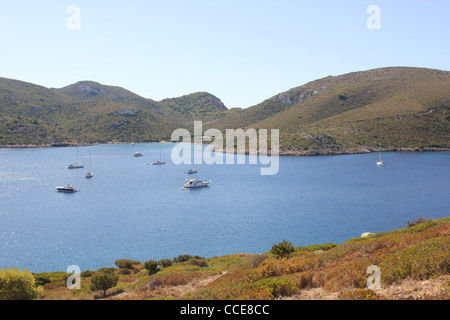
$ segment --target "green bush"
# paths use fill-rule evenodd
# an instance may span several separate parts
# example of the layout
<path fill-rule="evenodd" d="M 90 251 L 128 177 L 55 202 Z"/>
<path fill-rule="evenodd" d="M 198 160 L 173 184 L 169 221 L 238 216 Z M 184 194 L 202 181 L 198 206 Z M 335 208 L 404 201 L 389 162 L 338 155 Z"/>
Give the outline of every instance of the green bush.
<path fill-rule="evenodd" d="M 432 221 L 432 219 L 428 219 L 424 217 L 419 217 L 412 221 L 408 221 L 407 226 L 409 228 L 415 226 L 419 224 L 424 223 L 428 221 Z"/>
<path fill-rule="evenodd" d="M 288 241 L 284 240 L 281 243 L 273 245 L 273 246 L 270 252 L 276 256 L 278 258 L 282 258 L 289 257 L 289 255 L 295 251 L 295 249 L 291 242 L 286 242 Z"/>
<path fill-rule="evenodd" d="M 173 257 L 173 262 L 176 263 L 186 262 L 187 261 L 191 259 L 206 259 L 203 257 L 201 257 L 197 255 L 196 256 L 192 256 L 188 254 L 183 254 L 185 255 L 179 255 L 178 257 L 174 258 Z"/>
<path fill-rule="evenodd" d="M 115 263 L 116 266 L 121 269 L 132 269 L 134 265 L 140 264 L 140 262 L 138 261 L 126 259 L 119 259 L 121 260 L 116 260 Z"/>
<path fill-rule="evenodd" d="M 88 278 L 86 277 L 91 277 L 94 273 L 95 275 L 95 271 L 91 271 L 88 270 L 81 272 L 81 277 Z"/>
<path fill-rule="evenodd" d="M 44 289 L 40 286 L 36 286 L 36 282 L 35 278 L 32 273 L 31 273 L 26 270 L 21 271 L 15 268 L 5 269 L 0 270 L 0 300 L 29 300 L 37 298 L 44 294 Z"/>
<path fill-rule="evenodd" d="M 46 284 L 51 283 L 51 281 L 48 277 L 44 276 L 34 275 L 35 279 L 35 284 L 38 286 L 42 286 Z"/>
<path fill-rule="evenodd" d="M 172 264 L 172 260 L 168 259 L 162 259 L 157 263 L 161 266 L 165 268 L 168 267 L 170 267 Z"/>
<path fill-rule="evenodd" d="M 150 275 L 155 273 L 158 272 L 159 268 L 158 267 L 158 262 L 153 260 L 149 260 L 144 263 L 144 268 L 148 271 Z"/>
<path fill-rule="evenodd" d="M 107 296 L 106 295 L 107 290 L 116 286 L 118 281 L 119 277 L 113 273 L 109 272 L 100 272 L 102 273 L 97 273 L 92 276 L 91 279 L 91 283 L 90 287 L 92 291 L 103 291 L 103 297 Z"/>
<path fill-rule="evenodd" d="M 110 267 L 106 267 L 98 269 L 96 273 L 114 273 L 117 269 Z"/>
<path fill-rule="evenodd" d="M 209 265 L 205 259 L 198 259 L 194 258 L 189 261 L 189 264 L 194 265 L 200 267 L 208 267 Z"/>

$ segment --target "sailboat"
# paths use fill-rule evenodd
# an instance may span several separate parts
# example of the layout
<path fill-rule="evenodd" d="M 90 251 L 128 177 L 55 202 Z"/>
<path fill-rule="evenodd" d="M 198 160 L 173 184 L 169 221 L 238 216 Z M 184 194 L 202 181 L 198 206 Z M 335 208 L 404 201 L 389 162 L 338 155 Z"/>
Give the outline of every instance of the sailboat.
<path fill-rule="evenodd" d="M 73 164 L 69 164 L 67 167 L 67 169 L 73 169 L 84 168 L 84 164 L 78 164 L 78 160 L 79 154 L 78 148 L 76 148 L 76 162 Z M 81 160 L 82 162 L 82 159 L 80 155 Z"/>
<path fill-rule="evenodd" d="M 92 170 L 91 167 L 91 161 L 90 148 L 89 151 L 89 171 L 87 172 L 85 177 L 88 178 L 92 178 L 93 176 Z"/>
<path fill-rule="evenodd" d="M 381 160 L 381 144 L 380 142 L 379 155 L 379 160 L 377 162 L 377 166 L 383 167 L 385 166 L 385 162 Z"/>
<path fill-rule="evenodd" d="M 165 161 L 162 161 L 161 156 L 161 145 L 160 147 L 160 159 L 152 162 L 152 165 L 161 165 L 165 164 Z"/>

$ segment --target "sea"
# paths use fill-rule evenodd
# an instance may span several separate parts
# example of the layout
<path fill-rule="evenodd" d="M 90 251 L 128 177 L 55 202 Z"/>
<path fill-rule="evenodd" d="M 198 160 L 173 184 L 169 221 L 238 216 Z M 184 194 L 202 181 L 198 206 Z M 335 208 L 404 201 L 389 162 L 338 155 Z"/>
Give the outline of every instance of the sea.
<path fill-rule="evenodd" d="M 260 254 L 269 251 L 273 245 L 286 240 L 297 246 L 328 243 L 339 244 L 368 232 L 374 233 L 406 227 L 408 222 L 420 217 L 434 219 L 450 216 L 450 152 L 399 152 L 383 153 L 382 158 L 386 163 L 385 167 L 377 167 L 378 153 L 325 156 L 280 156 L 278 173 L 271 175 L 260 175 L 263 164 L 247 155 L 239 155 L 244 163 L 197 164 L 197 174 L 185 174 L 192 164 L 174 164 L 172 153 L 175 144 L 169 143 L 106 144 L 92 146 L 57 148 L 16 148 L 0 149 L 0 269 L 13 267 L 34 272 L 66 271 L 69 266 L 78 266 L 82 271 L 114 266 L 114 260 L 129 259 L 141 261 L 171 259 L 182 254 L 198 255 L 207 258 L 238 253 Z M 182 190 L 186 180 L 192 178 L 212 180 L 207 187 Z M 73 184 L 80 191 L 75 193 L 59 193 L 54 187 Z M 78 159 L 85 166 L 81 169 L 66 169 Z M 165 165 L 152 165 L 152 161 L 160 159 L 165 160 Z M 94 177 L 86 180 L 85 175 L 91 169 Z M 133 157 L 134 152 L 143 152 L 143 157 Z"/>

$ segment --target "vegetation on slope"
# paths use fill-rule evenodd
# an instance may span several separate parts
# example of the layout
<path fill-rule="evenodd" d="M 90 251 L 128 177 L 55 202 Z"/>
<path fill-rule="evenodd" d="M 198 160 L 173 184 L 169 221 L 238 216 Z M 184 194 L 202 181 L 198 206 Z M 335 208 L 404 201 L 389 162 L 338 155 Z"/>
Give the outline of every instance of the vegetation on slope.
<path fill-rule="evenodd" d="M 297 153 L 314 154 L 319 150 L 332 150 L 336 153 L 343 150 L 353 149 L 374 151 L 381 143 L 386 150 L 397 148 L 424 149 L 450 149 L 450 72 L 423 68 L 390 67 L 326 77 L 286 91 L 249 108 L 228 110 L 218 98 L 206 92 L 199 92 L 177 98 L 165 99 L 159 102 L 144 98 L 122 88 L 102 85 L 91 81 L 84 81 L 59 89 L 50 89 L 16 80 L 0 79 L 0 145 L 28 143 L 57 142 L 61 141 L 78 142 L 150 141 L 169 138 L 174 129 L 183 127 L 192 131 L 193 121 L 202 119 L 204 131 L 209 128 L 226 129 L 247 128 L 280 129 L 281 150 L 286 153 Z M 23 123 L 19 126 L 11 126 L 9 121 L 19 121 L 18 116 L 31 120 L 33 125 Z"/>
<path fill-rule="evenodd" d="M 393 231 L 371 234 L 365 237 L 351 239 L 339 245 L 327 244 L 293 248 L 289 242 L 285 241 L 264 254 L 237 254 L 206 259 L 198 256 L 183 255 L 176 258 L 157 262 L 160 266 L 150 272 L 144 268 L 144 264 L 137 261 L 125 259 L 117 260 L 116 265 L 122 268 L 105 268 L 95 271 L 85 271 L 81 273 L 81 289 L 67 290 L 66 283 L 69 274 L 63 272 L 43 273 L 35 274 L 36 284 L 44 288 L 40 299 L 94 299 L 103 298 L 103 293 L 96 290 L 106 291 L 106 299 L 192 299 L 196 300 L 211 299 L 301 299 L 318 290 L 322 293 L 322 297 L 338 299 L 450 299 L 450 218 L 442 218 L 437 220 L 419 220 L 408 223 L 408 227 Z M 92 285 L 93 276 L 111 272 L 118 277 L 118 282 L 112 287 L 99 289 Z M 367 289 L 368 269 L 372 264 L 378 266 L 381 271 L 381 290 Z M 420 294 L 420 289 L 433 281 L 438 284 L 435 290 Z M 405 280 L 412 289 L 410 295 L 401 294 Z M 0 293 L 3 291 L 0 278 Z M 391 287 L 397 288 L 392 292 Z"/>
<path fill-rule="evenodd" d="M 281 148 L 288 150 L 300 150 L 340 148 L 375 147 L 381 142 L 384 147 L 437 148 L 450 148 L 450 72 L 437 70 L 416 68 L 382 68 L 373 70 L 352 73 L 335 77 L 328 77 L 314 81 L 275 96 L 252 108 L 231 112 L 221 121 L 223 125 L 232 127 L 238 116 L 240 125 L 255 128 L 280 128 Z"/>

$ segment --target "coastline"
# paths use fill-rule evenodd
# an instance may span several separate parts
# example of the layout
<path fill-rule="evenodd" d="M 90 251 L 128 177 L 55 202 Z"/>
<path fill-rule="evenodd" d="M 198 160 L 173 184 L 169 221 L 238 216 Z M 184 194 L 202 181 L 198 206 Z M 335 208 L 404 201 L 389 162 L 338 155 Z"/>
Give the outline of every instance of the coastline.
<path fill-rule="evenodd" d="M 304 150 L 290 150 L 280 149 L 279 154 L 281 156 L 312 156 L 335 155 L 363 154 L 377 152 L 381 150 L 377 147 L 365 146 L 359 147 L 337 148 L 312 149 Z M 90 143 L 71 143 L 65 142 L 49 144 L 41 144 L 37 145 L 33 144 L 22 144 L 0 145 L 0 149 L 23 148 L 53 148 L 74 147 L 93 146 L 103 144 L 131 144 L 135 142 L 121 142 L 113 141 L 112 142 Z M 429 152 L 450 151 L 450 148 L 436 147 L 385 147 L 381 148 L 382 152 Z M 174 143 L 174 142 L 162 140 L 160 141 L 136 142 L 137 143 Z M 216 150 L 216 152 L 222 152 L 227 153 L 227 151 L 221 150 Z M 244 154 L 250 154 L 247 149 Z M 267 155 L 271 155 L 270 149 Z M 237 154 L 235 149 L 235 154 Z"/>

